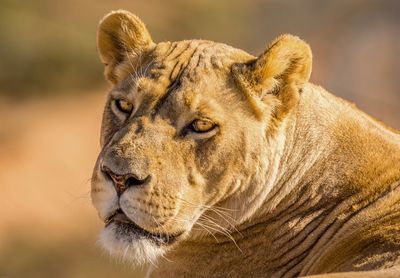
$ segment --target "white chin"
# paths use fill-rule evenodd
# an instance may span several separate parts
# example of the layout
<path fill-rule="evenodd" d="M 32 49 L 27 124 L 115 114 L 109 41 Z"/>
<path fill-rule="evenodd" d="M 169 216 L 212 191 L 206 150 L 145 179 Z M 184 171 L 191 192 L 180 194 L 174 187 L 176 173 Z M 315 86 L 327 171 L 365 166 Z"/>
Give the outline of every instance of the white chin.
<path fill-rule="evenodd" d="M 122 234 L 118 232 L 115 224 L 110 224 L 101 231 L 100 235 L 99 240 L 102 246 L 113 256 L 136 265 L 141 265 L 147 263 L 151 263 L 154 265 L 159 257 L 163 256 L 164 252 L 162 248 L 150 240 L 137 236 L 129 234 Z"/>

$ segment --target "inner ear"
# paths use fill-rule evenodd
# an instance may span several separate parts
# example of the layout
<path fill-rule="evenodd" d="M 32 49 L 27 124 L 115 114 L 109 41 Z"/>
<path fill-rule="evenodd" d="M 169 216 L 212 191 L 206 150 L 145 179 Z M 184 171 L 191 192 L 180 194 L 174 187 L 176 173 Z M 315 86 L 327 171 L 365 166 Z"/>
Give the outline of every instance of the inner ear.
<path fill-rule="evenodd" d="M 97 46 L 100 58 L 100 59 L 105 66 L 105 75 L 108 80 L 115 84 L 122 80 L 137 67 L 138 61 L 144 54 L 152 49 L 155 45 L 150 35 L 143 22 L 136 16 L 127 11 L 119 10 L 107 14 L 101 21 L 98 28 L 97 37 Z"/>
<path fill-rule="evenodd" d="M 298 99 L 298 91 L 304 83 L 308 82 L 311 73 L 312 65 L 312 54 L 310 48 L 307 43 L 295 36 L 289 35 L 282 35 L 274 40 L 259 57 L 247 63 L 234 65 L 232 71 L 237 82 L 247 96 L 259 117 L 266 113 L 265 105 L 267 101 L 269 106 L 277 106 L 267 109 L 274 112 L 279 118 L 294 106 Z"/>

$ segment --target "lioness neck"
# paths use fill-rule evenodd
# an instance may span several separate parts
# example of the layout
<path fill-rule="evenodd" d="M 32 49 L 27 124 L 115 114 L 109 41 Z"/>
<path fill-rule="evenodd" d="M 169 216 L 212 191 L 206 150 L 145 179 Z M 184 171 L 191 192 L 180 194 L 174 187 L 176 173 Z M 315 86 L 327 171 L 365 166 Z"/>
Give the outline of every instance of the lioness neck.
<path fill-rule="evenodd" d="M 385 208 L 379 205 L 379 200 L 397 188 L 400 180 L 400 167 L 393 169 L 392 164 L 400 165 L 400 136 L 346 102 L 309 83 L 302 92 L 298 106 L 288 117 L 276 137 L 278 141 L 284 137 L 283 149 L 278 152 L 279 159 L 274 159 L 278 170 L 274 176 L 274 183 L 263 204 L 250 218 L 236 228 L 241 232 L 232 232 L 233 240 L 211 237 L 196 241 L 190 240 L 182 243 L 167 255 L 169 260 L 162 259 L 150 274 L 155 277 L 191 277 L 195 271 L 200 276 L 242 277 L 262 274 L 266 277 L 290 277 L 313 273 L 337 271 L 346 264 L 335 260 L 331 254 L 337 254 L 338 248 L 347 254 L 342 254 L 341 259 L 345 260 L 346 256 L 351 257 L 351 252 L 333 244 L 335 237 L 341 235 L 346 228 L 362 227 L 365 223 L 358 218 L 364 208 L 380 210 L 377 215 L 387 215 Z M 329 269 L 324 269 L 325 265 L 322 257 L 330 257 Z M 331 239 L 322 246 L 321 238 Z"/>

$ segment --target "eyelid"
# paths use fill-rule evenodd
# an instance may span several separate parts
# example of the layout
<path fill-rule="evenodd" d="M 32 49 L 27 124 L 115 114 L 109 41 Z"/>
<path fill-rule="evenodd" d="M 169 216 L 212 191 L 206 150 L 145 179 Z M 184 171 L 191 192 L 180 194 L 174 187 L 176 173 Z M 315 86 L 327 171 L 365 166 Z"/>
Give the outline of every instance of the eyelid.
<path fill-rule="evenodd" d="M 125 99 L 133 104 L 135 104 L 135 101 L 137 94 L 135 94 L 133 90 L 126 91 L 114 89 L 110 92 L 109 97 L 110 101 L 116 100 L 119 99 Z"/>
<path fill-rule="evenodd" d="M 218 133 L 220 128 L 218 123 L 206 117 L 197 117 L 199 118 L 195 118 L 188 124 L 185 127 L 182 131 L 182 136 L 187 138 L 200 139 L 205 139 L 210 138 L 216 134 Z M 192 129 L 192 124 L 197 120 L 201 120 L 208 121 L 214 124 L 213 128 L 207 131 L 201 132 L 197 132 L 193 130 Z"/>
<path fill-rule="evenodd" d="M 212 137 L 218 133 L 220 128 L 219 127 L 217 124 L 216 126 L 209 131 L 200 133 L 192 131 L 186 129 L 186 131 L 183 135 L 187 138 L 197 139 L 198 140 L 211 138 Z"/>
<path fill-rule="evenodd" d="M 110 92 L 110 100 L 113 100 L 123 98 L 128 98 L 129 100 L 129 94 L 126 93 L 119 90 L 114 90 Z"/>

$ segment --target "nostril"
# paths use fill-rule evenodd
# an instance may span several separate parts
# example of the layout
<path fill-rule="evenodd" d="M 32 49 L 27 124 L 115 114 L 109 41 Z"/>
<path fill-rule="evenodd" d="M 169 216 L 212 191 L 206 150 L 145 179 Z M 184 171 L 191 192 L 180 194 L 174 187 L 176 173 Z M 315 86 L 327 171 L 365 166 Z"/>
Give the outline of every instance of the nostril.
<path fill-rule="evenodd" d="M 149 174 L 146 178 L 142 179 L 138 178 L 136 175 L 130 174 L 117 174 L 115 173 L 107 167 L 103 165 L 101 167 L 101 171 L 102 171 L 106 179 L 110 180 L 114 185 L 117 191 L 117 193 L 121 194 L 128 188 L 132 186 L 138 186 L 143 185 L 147 183 L 151 180 L 151 176 Z"/>
<path fill-rule="evenodd" d="M 126 187 L 137 186 L 142 185 L 149 182 L 151 180 L 151 176 L 150 175 L 143 179 L 138 179 L 137 177 L 131 176 L 130 177 L 126 179 L 125 184 Z"/>

